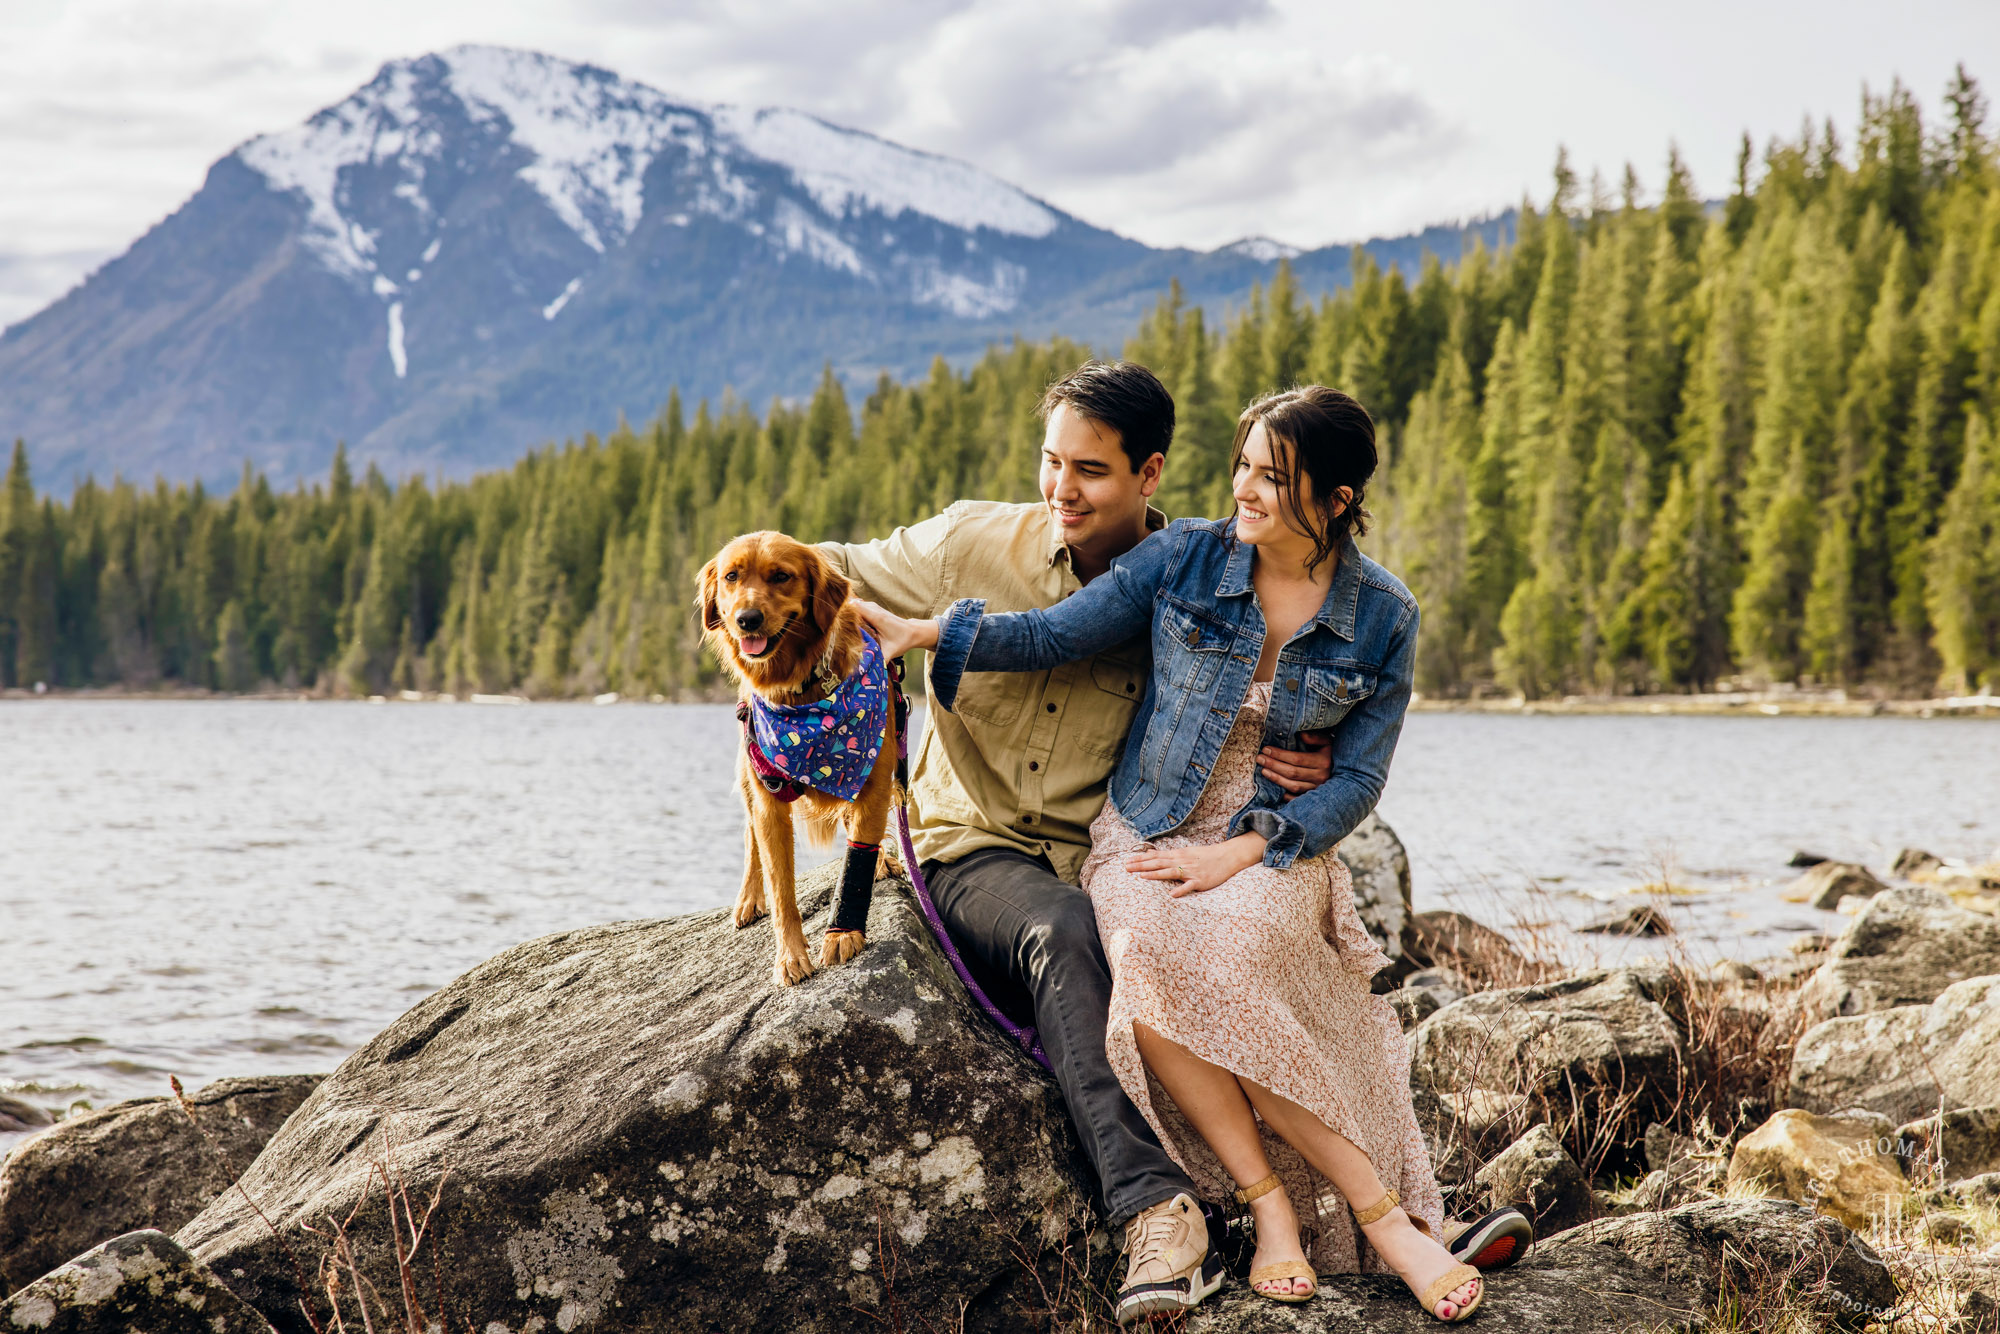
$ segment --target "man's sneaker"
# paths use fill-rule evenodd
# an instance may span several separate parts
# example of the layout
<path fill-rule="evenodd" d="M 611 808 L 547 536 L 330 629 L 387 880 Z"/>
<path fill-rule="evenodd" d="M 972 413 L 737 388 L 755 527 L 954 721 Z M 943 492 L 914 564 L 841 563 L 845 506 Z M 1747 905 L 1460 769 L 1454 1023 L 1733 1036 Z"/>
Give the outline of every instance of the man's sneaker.
<path fill-rule="evenodd" d="M 1520 1209 L 1507 1207 L 1489 1213 L 1470 1223 L 1446 1223 L 1446 1247 L 1456 1259 L 1484 1271 L 1503 1269 L 1517 1261 L 1533 1241 L 1533 1226 Z"/>
<path fill-rule="evenodd" d="M 1126 1225 L 1127 1277 L 1117 1299 L 1116 1318 L 1121 1326 L 1143 1316 L 1190 1309 L 1220 1288 L 1224 1277 L 1223 1257 L 1210 1251 L 1207 1225 L 1199 1204 L 1185 1192 L 1142 1211 Z"/>

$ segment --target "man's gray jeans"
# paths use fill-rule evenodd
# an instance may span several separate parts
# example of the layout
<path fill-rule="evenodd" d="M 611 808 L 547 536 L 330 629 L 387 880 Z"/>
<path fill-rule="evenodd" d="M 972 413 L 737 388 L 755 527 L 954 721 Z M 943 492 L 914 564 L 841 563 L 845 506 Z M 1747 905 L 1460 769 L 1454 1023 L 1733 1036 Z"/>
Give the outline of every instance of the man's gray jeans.
<path fill-rule="evenodd" d="M 1108 1218 L 1116 1224 L 1181 1192 L 1196 1194 L 1191 1180 L 1170 1157 L 1109 1066 L 1105 1046 L 1111 979 L 1089 898 L 1081 889 L 1058 878 L 1047 860 L 1009 849 L 982 849 L 950 864 L 927 862 L 922 868 L 938 913 L 973 974 L 994 1002 L 1016 1021 L 1032 1021 L 1054 1070 L 1076 1132 L 1098 1175 Z"/>

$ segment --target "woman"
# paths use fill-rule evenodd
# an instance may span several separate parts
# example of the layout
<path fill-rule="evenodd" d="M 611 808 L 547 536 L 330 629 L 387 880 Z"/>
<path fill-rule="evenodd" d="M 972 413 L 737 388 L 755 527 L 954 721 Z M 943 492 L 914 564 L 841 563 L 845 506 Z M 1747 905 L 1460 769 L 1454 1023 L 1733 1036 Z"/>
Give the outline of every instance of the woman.
<path fill-rule="evenodd" d="M 933 703 L 950 709 L 964 670 L 1043 670 L 1150 633 L 1155 664 L 1082 871 L 1114 976 L 1107 1050 L 1125 1090 L 1206 1195 L 1233 1192 L 1257 1224 L 1251 1285 L 1272 1300 L 1302 1302 L 1315 1291 L 1297 1213 L 1308 1211 L 1319 1270 L 1393 1269 L 1439 1320 L 1462 1320 L 1482 1301 L 1480 1278 L 1437 1242 L 1443 1205 L 1408 1093 L 1408 1050 L 1393 1013 L 1367 982 L 1388 961 L 1358 919 L 1346 868 L 1330 853 L 1376 804 L 1410 696 L 1418 608 L 1402 584 L 1354 547 L 1367 519 L 1360 498 L 1376 463 L 1373 423 L 1352 397 L 1315 385 L 1258 399 L 1240 416 L 1233 453 L 1235 519 L 1178 521 L 1147 539 L 1069 599 L 1045 611 L 986 616 L 977 600 L 960 601 L 936 621 L 912 622 L 866 608 L 892 656 L 916 645 L 931 649 Z M 1263 744 L 1296 748 L 1298 732 L 1331 730 L 1335 774 L 1325 785 L 1290 799 L 1254 763 Z"/>

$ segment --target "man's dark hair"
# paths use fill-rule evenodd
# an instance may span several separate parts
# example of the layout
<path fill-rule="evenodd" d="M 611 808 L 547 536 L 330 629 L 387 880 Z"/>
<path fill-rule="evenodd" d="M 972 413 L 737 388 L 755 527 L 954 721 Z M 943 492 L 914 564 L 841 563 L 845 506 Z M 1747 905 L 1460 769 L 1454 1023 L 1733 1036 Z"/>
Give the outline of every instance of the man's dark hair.
<path fill-rule="evenodd" d="M 1044 422 L 1058 404 L 1066 404 L 1080 416 L 1118 432 L 1122 447 L 1134 472 L 1155 453 L 1167 453 L 1176 423 L 1172 397 L 1152 370 L 1133 362 L 1090 360 L 1049 386 L 1036 408 Z"/>

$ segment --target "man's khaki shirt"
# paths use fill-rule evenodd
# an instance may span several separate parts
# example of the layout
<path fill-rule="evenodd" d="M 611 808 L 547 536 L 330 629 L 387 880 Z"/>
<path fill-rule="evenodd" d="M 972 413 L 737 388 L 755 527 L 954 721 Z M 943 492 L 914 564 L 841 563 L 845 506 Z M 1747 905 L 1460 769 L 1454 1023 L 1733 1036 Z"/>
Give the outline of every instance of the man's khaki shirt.
<path fill-rule="evenodd" d="M 1089 826 L 1099 812 L 1150 670 L 1150 645 L 1138 638 L 1105 653 L 1039 673 L 970 673 L 958 693 L 955 713 L 930 708 L 911 771 L 911 836 L 921 859 L 952 862 L 982 848 L 1004 847 L 1046 856 L 1060 877 L 1075 884 L 1090 847 Z M 935 617 L 959 597 L 983 598 L 990 613 L 1046 608 L 1080 588 L 1059 525 L 1047 505 L 960 500 L 941 514 L 868 544 L 822 543 L 819 549 L 847 574 L 855 593 L 907 618 Z M 1164 527 L 1165 515 L 1148 507 L 1148 530 Z"/>

